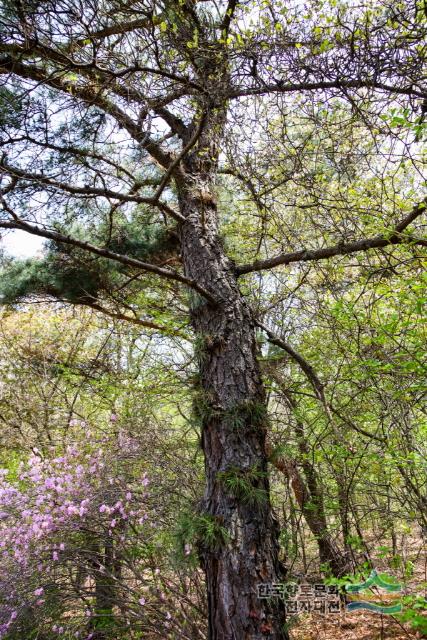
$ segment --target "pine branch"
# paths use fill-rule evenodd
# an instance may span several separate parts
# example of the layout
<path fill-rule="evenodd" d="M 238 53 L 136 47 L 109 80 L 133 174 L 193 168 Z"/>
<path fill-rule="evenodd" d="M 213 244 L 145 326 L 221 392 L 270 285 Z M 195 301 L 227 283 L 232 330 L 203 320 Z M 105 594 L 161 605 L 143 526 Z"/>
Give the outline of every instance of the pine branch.
<path fill-rule="evenodd" d="M 135 183 L 129 193 L 122 193 L 103 188 L 91 187 L 87 185 L 81 186 L 74 186 L 67 183 L 57 181 L 43 174 L 31 173 L 14 166 L 8 164 L 4 157 L 0 160 L 0 168 L 14 179 L 21 179 L 41 184 L 72 195 L 81 195 L 87 197 L 103 197 L 125 203 L 130 202 L 141 204 L 147 204 L 158 207 L 162 211 L 168 214 L 175 219 L 182 222 L 184 218 L 181 214 L 159 200 L 161 193 L 159 189 L 153 197 L 146 197 L 138 195 L 135 191 L 142 185 Z M 166 172 L 165 176 L 160 183 L 165 185 L 170 176 L 170 172 Z M 157 180 L 153 186 L 156 186 Z"/>
<path fill-rule="evenodd" d="M 104 87 L 100 86 L 96 88 L 87 85 L 79 85 L 64 78 L 65 70 L 49 72 L 42 68 L 32 64 L 25 64 L 9 55 L 7 55 L 0 59 L 0 75 L 13 74 L 25 79 L 49 86 L 68 95 L 79 99 L 89 104 L 97 107 L 114 118 L 118 124 L 128 131 L 131 137 L 141 145 L 163 168 L 167 169 L 173 160 L 172 154 L 164 149 L 145 133 L 138 124 L 131 119 L 128 115 L 113 102 L 103 95 Z"/>
<path fill-rule="evenodd" d="M 152 273 L 166 279 L 177 281 L 187 286 L 196 291 L 213 305 L 217 304 L 215 297 L 209 292 L 199 285 L 196 281 L 186 277 L 175 270 L 168 269 L 138 260 L 129 256 L 123 255 L 78 239 L 60 233 L 56 231 L 50 231 L 20 219 L 3 200 L 3 209 L 14 217 L 14 222 L 8 221 L 0 221 L 0 228 L 26 231 L 28 233 L 60 243 L 77 247 L 95 255 L 144 271 Z"/>

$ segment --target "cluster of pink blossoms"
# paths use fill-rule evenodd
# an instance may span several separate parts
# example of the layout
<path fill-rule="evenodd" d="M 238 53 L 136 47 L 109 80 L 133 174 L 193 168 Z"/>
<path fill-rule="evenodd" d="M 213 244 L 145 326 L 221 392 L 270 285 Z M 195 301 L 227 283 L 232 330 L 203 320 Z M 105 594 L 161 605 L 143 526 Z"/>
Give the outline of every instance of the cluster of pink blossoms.
<path fill-rule="evenodd" d="M 64 585 L 65 568 L 94 561 L 88 555 L 87 547 L 109 539 L 116 544 L 126 544 L 126 533 L 130 528 L 134 531 L 147 520 L 146 505 L 148 479 L 144 473 L 136 475 L 131 471 L 137 456 L 137 442 L 122 432 L 116 437 L 98 437 L 85 431 L 85 439 L 76 440 L 85 444 L 67 446 L 61 456 L 46 457 L 36 450 L 20 468 L 18 477 L 10 479 L 8 470 L 0 470 L 0 640 L 18 628 L 23 616 L 36 609 L 38 617 L 43 617 L 42 612 L 52 585 Z M 64 626 L 56 623 L 50 629 L 62 635 Z M 69 588 L 64 590 L 70 603 L 74 597 Z M 98 571 L 106 571 L 97 556 Z M 77 630 L 74 637 L 84 637 Z"/>

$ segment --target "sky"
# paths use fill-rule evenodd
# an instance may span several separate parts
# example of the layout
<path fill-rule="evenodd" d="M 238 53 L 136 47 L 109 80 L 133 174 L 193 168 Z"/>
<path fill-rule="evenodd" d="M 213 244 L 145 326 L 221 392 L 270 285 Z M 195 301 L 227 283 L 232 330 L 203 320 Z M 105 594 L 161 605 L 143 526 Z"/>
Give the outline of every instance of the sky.
<path fill-rule="evenodd" d="M 42 251 L 44 239 L 34 236 L 22 231 L 10 231 L 2 237 L 0 241 L 0 247 L 9 255 L 19 258 L 26 258 L 31 257 Z"/>

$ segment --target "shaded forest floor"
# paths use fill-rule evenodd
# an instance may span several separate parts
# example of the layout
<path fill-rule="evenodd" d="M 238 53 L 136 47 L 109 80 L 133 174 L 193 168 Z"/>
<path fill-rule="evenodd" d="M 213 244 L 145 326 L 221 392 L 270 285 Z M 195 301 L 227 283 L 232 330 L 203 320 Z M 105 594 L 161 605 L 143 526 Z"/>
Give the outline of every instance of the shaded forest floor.
<path fill-rule="evenodd" d="M 415 640 L 427 638 L 427 634 L 417 631 L 409 624 L 404 624 L 391 615 L 385 615 L 363 611 L 348 612 L 343 609 L 340 614 L 326 616 L 312 613 L 300 616 L 292 628 L 291 640 Z M 402 536 L 399 547 L 404 561 L 412 564 L 412 576 L 406 581 L 404 593 L 408 595 L 417 595 L 426 598 L 427 584 L 427 541 L 418 536 L 407 536 Z M 383 571 L 403 583 L 405 580 L 399 571 L 393 571 L 382 558 L 378 557 L 374 560 L 377 571 Z M 393 604 L 387 601 L 387 595 L 377 593 L 376 601 L 385 600 L 384 604 Z M 370 541 L 374 549 L 374 541 Z"/>
<path fill-rule="evenodd" d="M 355 613 L 345 613 L 332 617 L 328 617 L 312 614 L 300 619 L 297 626 L 292 631 L 292 640 L 414 640 L 425 637 L 412 629 L 407 625 L 402 625 L 391 616 L 382 615 L 375 613 L 353 612 Z"/>

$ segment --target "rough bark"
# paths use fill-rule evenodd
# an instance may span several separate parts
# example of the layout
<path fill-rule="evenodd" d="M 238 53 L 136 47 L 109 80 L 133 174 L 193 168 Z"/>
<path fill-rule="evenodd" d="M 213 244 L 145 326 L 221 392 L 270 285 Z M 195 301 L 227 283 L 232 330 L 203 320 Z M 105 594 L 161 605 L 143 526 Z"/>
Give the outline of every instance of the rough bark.
<path fill-rule="evenodd" d="M 202 421 L 202 444 L 205 456 L 206 488 L 203 508 L 218 528 L 218 538 L 213 545 L 200 541 L 200 553 L 207 580 L 210 640 L 287 639 L 283 602 L 277 599 L 268 601 L 257 598 L 257 584 L 283 581 L 283 573 L 278 558 L 278 525 L 271 510 L 265 446 L 266 430 L 266 401 L 257 360 L 254 322 L 249 308 L 239 290 L 232 262 L 226 257 L 218 235 L 216 206 L 213 188 L 205 174 L 193 175 L 180 188 L 181 211 L 187 220 L 181 225 L 182 256 L 186 276 L 194 279 L 215 296 L 218 302 L 215 306 L 203 299 L 193 299 L 191 311 L 192 324 L 197 336 L 200 370 L 199 411 Z M 238 479 L 240 489 L 231 486 Z"/>

